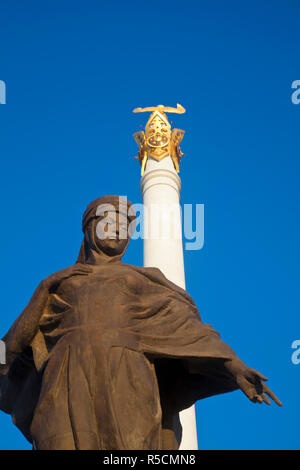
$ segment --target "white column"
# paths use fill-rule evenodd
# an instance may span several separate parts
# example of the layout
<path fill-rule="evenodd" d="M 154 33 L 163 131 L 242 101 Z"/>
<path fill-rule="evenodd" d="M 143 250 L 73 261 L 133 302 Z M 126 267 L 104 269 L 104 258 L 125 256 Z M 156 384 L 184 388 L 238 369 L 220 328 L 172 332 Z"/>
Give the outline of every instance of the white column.
<path fill-rule="evenodd" d="M 181 181 L 175 169 L 171 158 L 168 157 L 159 162 L 153 159 L 149 158 L 147 162 L 144 174 L 141 181 L 141 188 L 143 196 L 144 210 L 144 267 L 158 267 L 168 279 L 184 289 L 185 289 L 185 277 L 183 253 L 182 238 L 182 228 L 180 208 L 180 197 Z M 195 408 L 193 406 L 179 414 L 183 430 L 182 440 L 180 450 L 198 450 L 195 412 Z"/>

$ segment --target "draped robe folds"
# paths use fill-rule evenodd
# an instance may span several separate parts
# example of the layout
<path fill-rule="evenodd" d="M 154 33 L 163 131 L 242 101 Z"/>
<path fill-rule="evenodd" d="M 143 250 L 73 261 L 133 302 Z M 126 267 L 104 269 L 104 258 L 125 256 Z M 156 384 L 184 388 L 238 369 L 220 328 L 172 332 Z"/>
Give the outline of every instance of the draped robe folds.
<path fill-rule="evenodd" d="M 37 331 L 32 342 L 19 355 L 10 350 L 7 342 L 8 366 L 0 366 L 0 409 L 12 415 L 14 422 L 36 449 L 141 449 L 145 450 L 177 448 L 179 439 L 177 421 L 178 413 L 202 398 L 235 390 L 238 386 L 224 367 L 224 362 L 237 356 L 212 327 L 202 322 L 198 311 L 191 297 L 182 289 L 171 282 L 156 268 L 142 268 L 124 264 L 118 261 L 92 266 L 93 271 L 85 276 L 74 276 L 62 281 L 56 289 L 50 292 L 46 305 L 37 326 L 28 313 L 27 324 Z M 16 325 L 12 334 L 15 344 L 22 343 L 22 333 Z"/>

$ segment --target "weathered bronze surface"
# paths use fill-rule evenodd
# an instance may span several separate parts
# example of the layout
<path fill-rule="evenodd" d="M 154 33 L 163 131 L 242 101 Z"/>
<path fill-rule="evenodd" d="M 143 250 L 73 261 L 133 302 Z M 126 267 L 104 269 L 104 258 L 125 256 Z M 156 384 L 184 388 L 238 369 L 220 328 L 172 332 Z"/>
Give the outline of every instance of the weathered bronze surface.
<path fill-rule="evenodd" d="M 90 204 L 83 218 L 84 241 L 76 264 L 52 275 L 41 282 L 28 305 L 3 339 L 7 349 L 7 365 L 0 365 L 0 409 L 12 415 L 14 422 L 36 449 L 134 449 L 177 449 L 180 441 L 180 427 L 178 421 L 178 413 L 199 399 L 241 388 L 251 401 L 270 403 L 266 393 L 280 406 L 280 402 L 265 384 L 266 378 L 243 363 L 212 327 L 202 322 L 192 298 L 183 290 L 171 282 L 156 268 L 144 268 L 123 264 L 121 260 L 129 241 L 128 237 L 121 239 L 119 235 L 124 221 L 124 214 L 117 213 L 117 239 L 98 239 L 97 224 L 102 219 L 96 215 L 98 204 L 109 203 L 118 208 L 119 197 L 106 195 Z"/>

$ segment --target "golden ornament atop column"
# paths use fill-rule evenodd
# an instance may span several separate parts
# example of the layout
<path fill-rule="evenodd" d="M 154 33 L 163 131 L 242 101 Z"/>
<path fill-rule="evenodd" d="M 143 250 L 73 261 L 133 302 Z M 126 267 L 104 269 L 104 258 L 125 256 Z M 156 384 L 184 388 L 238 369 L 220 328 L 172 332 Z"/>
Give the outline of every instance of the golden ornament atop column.
<path fill-rule="evenodd" d="M 165 113 L 173 113 L 182 114 L 186 112 L 185 108 L 178 103 L 176 108 L 160 105 L 155 107 L 137 108 L 133 110 L 134 113 L 147 112 L 151 112 L 151 114 L 144 131 L 140 131 L 134 134 L 134 137 L 139 147 L 139 151 L 138 158 L 141 165 L 141 174 L 144 175 L 145 166 L 148 158 L 152 158 L 160 162 L 164 158 L 171 156 L 175 169 L 179 174 L 179 164 L 183 154 L 180 148 L 180 144 L 183 138 L 185 131 L 178 129 L 172 129 L 167 116 Z"/>

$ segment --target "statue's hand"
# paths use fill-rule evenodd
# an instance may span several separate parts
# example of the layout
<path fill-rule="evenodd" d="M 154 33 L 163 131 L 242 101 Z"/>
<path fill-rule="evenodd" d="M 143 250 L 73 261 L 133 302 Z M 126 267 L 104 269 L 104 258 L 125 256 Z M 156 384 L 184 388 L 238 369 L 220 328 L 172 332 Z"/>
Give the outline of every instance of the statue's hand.
<path fill-rule="evenodd" d="M 63 280 L 73 276 L 82 276 L 87 275 L 93 271 L 92 268 L 87 265 L 78 263 L 69 267 L 59 271 L 51 275 L 42 281 L 44 287 L 48 289 L 51 289 L 51 287 L 58 284 Z"/>
<path fill-rule="evenodd" d="M 226 360 L 225 366 L 228 371 L 232 374 L 235 379 L 237 384 L 244 393 L 252 402 L 257 403 L 261 403 L 265 402 L 266 404 L 270 405 L 271 403 L 267 395 L 279 406 L 283 406 L 281 402 L 271 390 L 267 387 L 265 383 L 268 379 L 260 373 L 253 369 L 246 366 L 239 358 L 227 361 Z"/>

